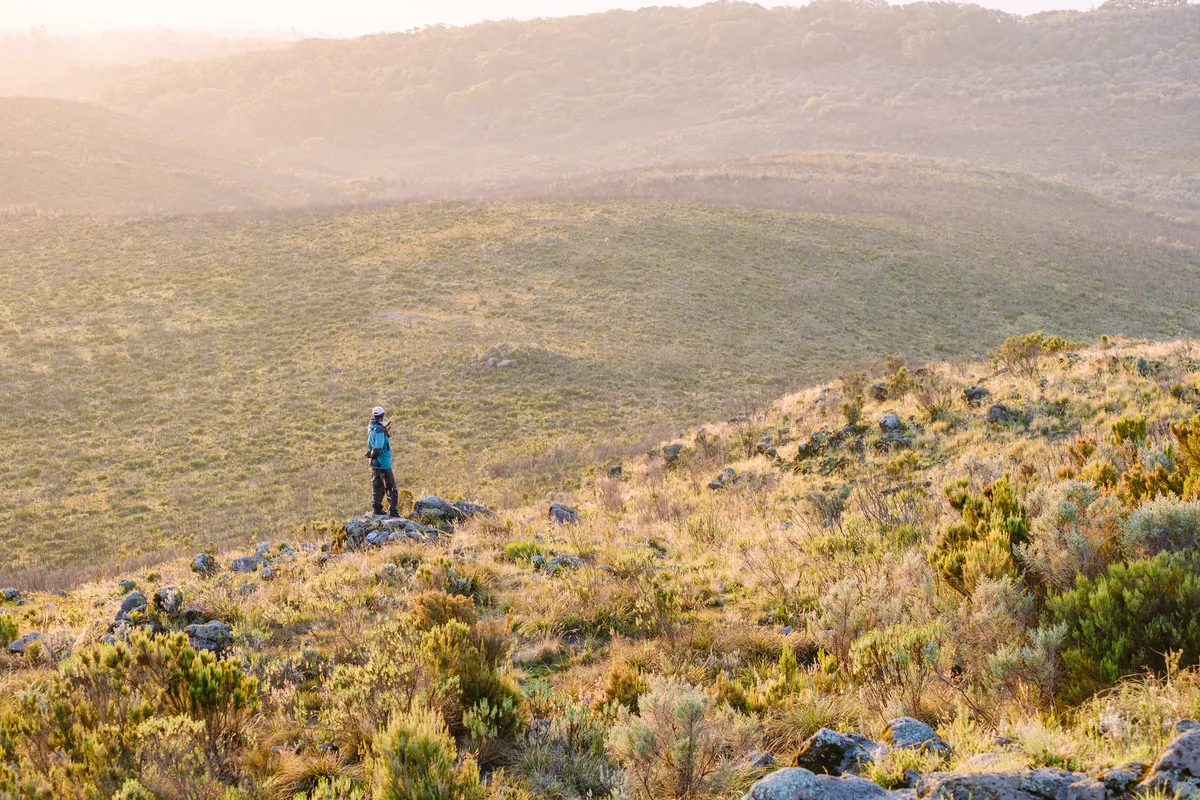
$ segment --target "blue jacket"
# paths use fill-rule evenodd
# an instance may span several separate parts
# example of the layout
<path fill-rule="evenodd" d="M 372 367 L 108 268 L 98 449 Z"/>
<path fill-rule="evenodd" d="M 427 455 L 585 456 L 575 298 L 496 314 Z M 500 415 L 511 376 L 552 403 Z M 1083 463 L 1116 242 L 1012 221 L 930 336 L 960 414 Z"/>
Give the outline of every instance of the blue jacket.
<path fill-rule="evenodd" d="M 369 426 L 368 439 L 368 452 L 379 451 L 371 460 L 371 468 L 376 469 L 391 469 L 393 465 L 389 436 L 383 425 L 373 420 Z"/>

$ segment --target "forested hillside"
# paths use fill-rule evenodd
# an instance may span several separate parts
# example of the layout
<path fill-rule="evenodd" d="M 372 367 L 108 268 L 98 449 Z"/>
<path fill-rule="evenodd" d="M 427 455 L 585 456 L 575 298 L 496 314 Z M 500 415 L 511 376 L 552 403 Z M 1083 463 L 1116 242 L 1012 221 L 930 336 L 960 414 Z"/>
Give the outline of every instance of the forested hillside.
<path fill-rule="evenodd" d="M 767 9 L 744 3 L 713 3 L 697 9 L 660 8 L 549 20 L 489 23 L 460 29 L 437 28 L 344 41 L 310 40 L 285 49 L 193 64 L 157 63 L 105 89 L 102 101 L 145 118 L 253 145 L 276 156 L 360 175 L 397 173 L 416 180 L 568 174 L 592 169 L 811 149 L 914 153 L 970 159 L 1060 177 L 1116 197 L 1169 209 L 1189 209 L 1200 200 L 1200 144 L 1190 132 L 1200 127 L 1200 8 L 1184 5 L 1149 8 L 1106 6 L 1092 13 L 1054 13 L 1021 18 L 982 8 L 946 3 L 887 4 L 825 0 L 798 8 Z"/>

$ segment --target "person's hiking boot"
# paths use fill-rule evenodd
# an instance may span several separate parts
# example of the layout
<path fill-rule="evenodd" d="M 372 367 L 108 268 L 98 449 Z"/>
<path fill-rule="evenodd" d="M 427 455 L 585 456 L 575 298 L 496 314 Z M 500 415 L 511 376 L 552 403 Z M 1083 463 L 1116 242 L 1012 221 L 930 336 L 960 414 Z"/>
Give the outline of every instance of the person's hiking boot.
<path fill-rule="evenodd" d="M 397 519 L 402 518 L 402 516 L 397 509 L 393 509 L 387 514 L 388 518 L 393 519 Z"/>
<path fill-rule="evenodd" d="M 380 509 L 375 509 L 371 512 L 371 516 L 376 518 L 383 517 L 387 516 L 381 507 Z"/>

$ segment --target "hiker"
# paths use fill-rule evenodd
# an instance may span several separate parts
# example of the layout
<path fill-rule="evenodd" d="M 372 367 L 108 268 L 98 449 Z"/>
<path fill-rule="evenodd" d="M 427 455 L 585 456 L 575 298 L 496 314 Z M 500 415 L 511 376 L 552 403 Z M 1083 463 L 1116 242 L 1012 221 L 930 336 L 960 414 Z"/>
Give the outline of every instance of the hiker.
<path fill-rule="evenodd" d="M 400 516 L 398 508 L 398 489 L 394 475 L 389 433 L 390 421 L 385 421 L 385 409 L 377 406 L 372 410 L 372 420 L 369 427 L 368 448 L 367 454 L 373 471 L 373 515 L 383 516 L 383 499 L 386 492 L 389 503 L 388 517 L 396 518 Z"/>

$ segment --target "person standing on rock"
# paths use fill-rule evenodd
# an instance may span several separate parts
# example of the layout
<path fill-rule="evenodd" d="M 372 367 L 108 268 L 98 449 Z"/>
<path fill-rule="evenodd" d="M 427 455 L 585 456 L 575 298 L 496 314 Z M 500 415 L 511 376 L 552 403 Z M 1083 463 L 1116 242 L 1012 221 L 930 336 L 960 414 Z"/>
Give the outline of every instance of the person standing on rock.
<path fill-rule="evenodd" d="M 398 489 L 394 475 L 389 430 L 391 421 L 385 421 L 385 409 L 377 406 L 373 409 L 368 438 L 368 456 L 373 472 L 373 515 L 384 516 L 383 501 L 385 493 L 389 502 L 388 517 L 396 518 L 400 516 L 398 508 Z"/>

